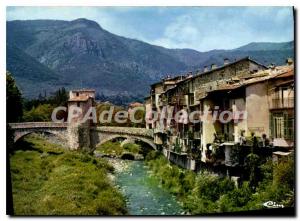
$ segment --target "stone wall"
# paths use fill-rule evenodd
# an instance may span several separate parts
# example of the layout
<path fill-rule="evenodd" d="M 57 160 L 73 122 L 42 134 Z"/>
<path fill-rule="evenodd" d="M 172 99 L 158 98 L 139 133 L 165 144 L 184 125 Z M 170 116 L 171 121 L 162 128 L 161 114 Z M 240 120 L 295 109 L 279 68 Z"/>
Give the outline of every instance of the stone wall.
<path fill-rule="evenodd" d="M 169 161 L 183 168 L 190 170 L 194 170 L 196 169 L 196 165 L 195 160 L 193 160 L 186 155 L 182 155 L 171 151 L 169 151 Z"/>

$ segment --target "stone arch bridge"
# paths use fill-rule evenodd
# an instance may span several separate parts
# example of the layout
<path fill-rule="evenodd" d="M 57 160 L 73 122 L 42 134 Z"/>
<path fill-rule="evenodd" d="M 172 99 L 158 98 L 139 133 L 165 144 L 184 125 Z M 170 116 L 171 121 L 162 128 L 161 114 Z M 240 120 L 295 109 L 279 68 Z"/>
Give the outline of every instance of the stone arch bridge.
<path fill-rule="evenodd" d="M 143 128 L 121 127 L 104 126 L 100 127 L 86 126 L 84 128 L 84 133 L 79 133 L 76 126 L 66 123 L 44 122 L 25 122 L 23 123 L 11 123 L 9 124 L 11 128 L 14 132 L 14 141 L 16 142 L 21 138 L 29 134 L 36 132 L 49 133 L 54 135 L 63 140 L 67 141 L 70 145 L 70 149 L 81 149 L 80 143 L 88 143 L 91 150 L 92 150 L 98 145 L 117 138 L 124 138 L 123 144 L 138 141 L 144 142 L 150 146 L 155 150 L 157 149 L 153 141 L 153 134 L 152 130 L 147 129 Z"/>
<path fill-rule="evenodd" d="M 102 127 L 96 127 L 91 129 L 93 132 L 94 130 L 93 134 L 97 134 L 99 139 L 99 140 L 98 144 L 102 144 L 108 141 L 113 140 L 117 138 L 124 138 L 124 140 L 121 145 L 123 145 L 127 143 L 132 143 L 136 141 L 140 141 L 145 143 L 152 147 L 152 148 L 156 150 L 156 146 L 154 143 L 153 138 L 153 134 L 152 130 L 147 129 L 143 128 L 122 127 L 108 127 L 104 126 Z"/>

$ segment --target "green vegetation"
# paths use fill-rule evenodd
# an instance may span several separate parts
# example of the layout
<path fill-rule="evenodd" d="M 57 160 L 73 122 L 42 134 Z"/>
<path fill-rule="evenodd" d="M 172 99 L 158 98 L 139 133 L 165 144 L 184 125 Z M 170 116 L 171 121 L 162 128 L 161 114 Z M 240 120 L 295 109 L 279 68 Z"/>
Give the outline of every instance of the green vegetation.
<path fill-rule="evenodd" d="M 62 89 L 57 90 L 53 95 L 47 98 L 45 94 L 45 97 L 40 94 L 38 99 L 28 100 L 23 101 L 24 111 L 23 121 L 30 122 L 34 122 L 43 121 L 41 122 L 51 121 L 51 116 L 53 109 L 59 106 L 66 106 L 67 104 L 68 96 L 67 92 L 64 88 L 60 88 Z M 57 118 L 60 119 L 67 119 L 67 113 L 61 111 L 57 113 Z"/>
<path fill-rule="evenodd" d="M 126 214 L 125 201 L 123 197 L 113 185 L 108 178 L 107 174 L 113 172 L 113 167 L 109 165 L 107 161 L 99 159 L 87 154 L 78 152 L 72 152 L 64 149 L 55 144 L 50 143 L 36 134 L 26 137 L 24 142 L 19 144 L 10 157 L 13 192 L 14 211 L 16 215 L 122 215 Z"/>
<path fill-rule="evenodd" d="M 54 108 L 49 104 L 41 104 L 36 107 L 32 107 L 32 109 L 24 112 L 23 120 L 27 122 L 46 122 L 51 120 L 51 115 Z"/>
<path fill-rule="evenodd" d="M 118 157 L 120 157 L 125 153 L 137 154 L 141 153 L 141 149 L 140 145 L 132 143 L 124 144 L 122 148 L 120 142 L 115 142 L 109 141 L 105 143 L 101 145 L 96 148 L 96 151 L 102 154 Z"/>
<path fill-rule="evenodd" d="M 117 106 L 107 102 L 103 103 L 98 103 L 96 107 L 97 116 L 99 117 L 101 114 L 102 112 L 102 116 L 104 113 L 104 121 L 108 121 L 108 116 L 107 112 L 111 109 L 109 108 L 113 108 L 113 111 L 111 120 L 108 122 L 99 122 L 99 120 L 97 117 L 98 123 L 98 125 L 103 126 L 114 126 L 131 127 L 135 127 L 144 128 L 145 126 L 145 112 L 144 108 L 143 110 L 140 109 L 135 112 L 134 116 L 136 120 L 138 120 L 142 119 L 142 122 L 138 123 L 135 123 L 130 120 L 130 114 L 132 113 L 129 113 L 128 109 L 125 108 L 121 106 Z M 123 123 L 119 123 L 114 120 L 115 118 L 115 114 L 120 111 L 128 111 L 128 114 L 127 121 Z"/>
<path fill-rule="evenodd" d="M 127 106 L 132 102 L 138 102 L 143 103 L 144 99 L 143 101 L 144 96 L 143 94 L 129 95 L 130 94 L 119 93 L 115 95 L 106 96 L 102 93 L 97 92 L 95 97 L 97 101 L 99 101 L 103 103 L 108 102 L 112 103 L 118 106 L 123 106 L 123 107 Z"/>
<path fill-rule="evenodd" d="M 263 203 L 271 200 L 286 207 L 294 206 L 294 160 L 292 155 L 286 160 L 274 165 L 271 159 L 264 164 L 260 166 L 263 179 L 258 183 L 256 188 L 251 187 L 249 181 L 244 181 L 239 188 L 235 187 L 234 183 L 226 177 L 221 177 L 210 173 L 206 171 L 201 172 L 197 174 L 170 164 L 165 157 L 158 153 L 153 151 L 146 156 L 146 162 L 155 177 L 159 180 L 161 185 L 173 194 L 183 203 L 183 207 L 192 214 L 199 214 L 223 212 L 245 211 L 257 209 L 263 209 Z"/>
<path fill-rule="evenodd" d="M 7 122 L 17 122 L 21 120 L 23 114 L 22 97 L 20 92 L 17 86 L 16 85 L 15 81 L 11 74 L 8 72 L 6 72 L 6 102 L 7 112 L 6 110 L 7 116 Z"/>

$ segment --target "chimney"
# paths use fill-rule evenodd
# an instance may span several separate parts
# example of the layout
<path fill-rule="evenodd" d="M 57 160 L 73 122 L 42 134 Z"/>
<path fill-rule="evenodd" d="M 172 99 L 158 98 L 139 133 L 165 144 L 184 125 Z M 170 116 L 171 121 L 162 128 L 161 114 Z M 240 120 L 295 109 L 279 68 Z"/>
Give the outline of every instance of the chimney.
<path fill-rule="evenodd" d="M 206 66 L 204 66 L 204 72 L 207 72 L 208 71 L 208 67 Z"/>
<path fill-rule="evenodd" d="M 229 63 L 229 59 L 228 58 L 224 58 L 224 65 L 230 64 Z"/>
<path fill-rule="evenodd" d="M 211 70 L 218 68 L 217 67 L 217 65 L 215 64 L 211 64 Z"/>
<path fill-rule="evenodd" d="M 287 58 L 286 60 L 286 64 L 289 65 L 293 65 L 293 59 L 291 58 Z"/>

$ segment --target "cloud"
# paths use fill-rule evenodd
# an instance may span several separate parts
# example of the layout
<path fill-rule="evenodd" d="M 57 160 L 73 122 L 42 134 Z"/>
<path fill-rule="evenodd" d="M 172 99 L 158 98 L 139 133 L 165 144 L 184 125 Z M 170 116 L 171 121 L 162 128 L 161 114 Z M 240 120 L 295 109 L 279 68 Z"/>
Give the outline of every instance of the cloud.
<path fill-rule="evenodd" d="M 205 8 L 194 11 L 191 13 L 179 16 L 165 28 L 162 36 L 156 39 L 152 40 L 152 43 L 171 48 L 191 48 L 203 51 L 214 49 L 232 49 L 251 42 L 258 41 L 264 42 L 269 41 L 269 42 L 288 41 L 293 40 L 293 22 L 292 7 L 229 7 L 221 8 L 217 8 Z"/>

